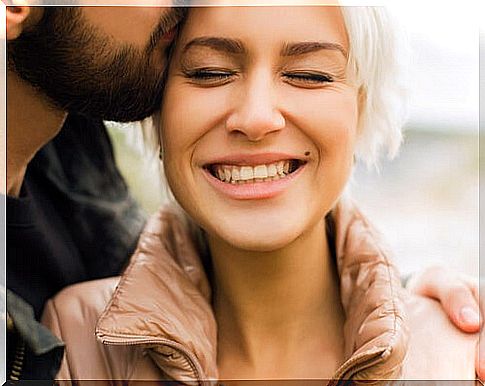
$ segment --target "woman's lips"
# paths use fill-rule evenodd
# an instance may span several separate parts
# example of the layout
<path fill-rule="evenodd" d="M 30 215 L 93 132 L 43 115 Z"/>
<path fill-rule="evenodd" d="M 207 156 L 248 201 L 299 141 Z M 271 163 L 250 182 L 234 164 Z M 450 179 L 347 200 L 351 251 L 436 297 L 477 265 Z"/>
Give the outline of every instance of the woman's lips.
<path fill-rule="evenodd" d="M 237 178 L 235 182 L 231 175 L 218 174 L 219 178 L 213 175 L 210 169 L 206 167 L 202 169 L 204 175 L 208 181 L 216 190 L 233 199 L 242 200 L 255 200 L 272 198 L 285 191 L 290 184 L 300 175 L 306 164 L 307 163 L 299 163 L 297 168 L 293 171 L 288 169 L 289 162 L 299 162 L 294 160 L 279 160 L 278 162 L 270 165 L 271 166 L 278 164 L 278 170 L 280 173 L 276 173 L 272 169 L 270 177 L 267 170 L 265 174 L 258 174 L 258 166 L 252 168 L 255 175 L 242 175 L 249 166 L 233 167 L 233 174 L 237 170 Z M 219 174 L 224 168 L 227 171 L 228 164 L 223 167 L 219 166 L 217 170 Z"/>
<path fill-rule="evenodd" d="M 240 166 L 244 165 L 253 166 L 261 164 L 267 164 L 277 162 L 279 161 L 292 160 L 292 159 L 297 160 L 304 162 L 308 157 L 301 157 L 295 154 L 285 153 L 260 153 L 258 154 L 234 154 L 232 155 L 219 157 L 203 163 L 206 165 L 213 164 L 228 164 Z"/>

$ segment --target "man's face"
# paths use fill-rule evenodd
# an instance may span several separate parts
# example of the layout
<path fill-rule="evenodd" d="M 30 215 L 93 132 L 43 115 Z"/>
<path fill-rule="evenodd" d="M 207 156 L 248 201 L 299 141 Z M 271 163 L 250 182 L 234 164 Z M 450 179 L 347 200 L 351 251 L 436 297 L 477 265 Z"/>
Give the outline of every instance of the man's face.
<path fill-rule="evenodd" d="M 20 37 L 8 43 L 8 57 L 9 67 L 50 99 L 56 108 L 71 112 L 76 112 L 109 120 L 122 121 L 131 121 L 143 119 L 149 115 L 160 105 L 162 88 L 167 58 L 166 52 L 173 38 L 173 29 L 182 16 L 183 10 L 179 8 L 159 7 L 58 7 L 45 9 L 41 21 L 33 27 L 24 31 Z"/>

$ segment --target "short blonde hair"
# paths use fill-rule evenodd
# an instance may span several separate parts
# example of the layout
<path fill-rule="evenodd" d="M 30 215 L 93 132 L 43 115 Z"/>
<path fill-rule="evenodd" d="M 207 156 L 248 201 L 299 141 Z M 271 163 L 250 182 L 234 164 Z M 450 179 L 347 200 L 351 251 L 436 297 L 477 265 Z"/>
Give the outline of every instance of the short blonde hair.
<path fill-rule="evenodd" d="M 359 135 L 355 151 L 356 158 L 362 161 L 368 166 L 377 165 L 381 151 L 385 149 L 389 158 L 395 157 L 402 141 L 402 128 L 407 116 L 407 88 L 405 83 L 409 52 L 406 38 L 397 22 L 386 8 L 381 6 L 342 6 L 342 11 L 349 39 L 349 46 L 348 71 L 352 72 L 360 91 L 361 105 L 359 124 Z"/>

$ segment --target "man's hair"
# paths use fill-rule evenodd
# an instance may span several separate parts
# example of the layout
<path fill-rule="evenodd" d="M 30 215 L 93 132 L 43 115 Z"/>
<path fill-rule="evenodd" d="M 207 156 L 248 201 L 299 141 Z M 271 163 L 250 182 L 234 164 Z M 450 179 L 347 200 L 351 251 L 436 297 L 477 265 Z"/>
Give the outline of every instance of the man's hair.
<path fill-rule="evenodd" d="M 144 48 L 118 41 L 85 19 L 81 7 L 45 7 L 42 19 L 34 26 L 25 31 L 16 39 L 9 41 L 7 45 L 7 57 L 9 68 L 47 98 L 56 109 L 105 119 L 125 122 L 143 119 L 151 114 L 160 106 L 163 89 L 163 69 L 153 63 L 152 58 L 160 53 L 155 53 L 156 43 L 163 33 L 177 22 L 182 12 L 173 8 L 164 14 Z"/>
<path fill-rule="evenodd" d="M 405 82 L 405 67 L 408 62 L 408 51 L 405 37 L 396 21 L 385 7 L 377 6 L 361 7 L 343 6 L 342 10 L 349 39 L 350 48 L 347 68 L 355 80 L 361 94 L 359 116 L 359 135 L 356 147 L 356 157 L 364 162 L 368 166 L 377 165 L 381 151 L 385 150 L 390 159 L 396 155 L 402 141 L 402 130 L 407 114 L 407 92 Z"/>

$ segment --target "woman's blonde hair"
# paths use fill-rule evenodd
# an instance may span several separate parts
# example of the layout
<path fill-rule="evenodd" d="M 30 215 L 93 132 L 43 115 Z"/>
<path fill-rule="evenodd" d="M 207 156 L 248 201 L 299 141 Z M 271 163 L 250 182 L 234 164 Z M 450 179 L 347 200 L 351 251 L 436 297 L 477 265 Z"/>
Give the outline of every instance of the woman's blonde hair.
<path fill-rule="evenodd" d="M 360 102 L 359 135 L 355 151 L 356 158 L 361 160 L 368 166 L 377 165 L 380 153 L 384 150 L 390 159 L 396 155 L 402 140 L 402 130 L 407 114 L 406 70 L 409 57 L 407 42 L 402 30 L 392 15 L 384 6 L 342 6 L 342 12 L 345 22 L 349 40 L 349 48 L 348 69 L 353 75 L 359 88 Z"/>

